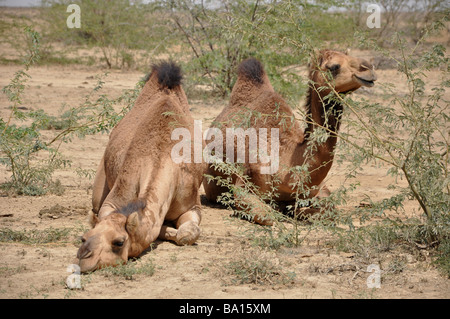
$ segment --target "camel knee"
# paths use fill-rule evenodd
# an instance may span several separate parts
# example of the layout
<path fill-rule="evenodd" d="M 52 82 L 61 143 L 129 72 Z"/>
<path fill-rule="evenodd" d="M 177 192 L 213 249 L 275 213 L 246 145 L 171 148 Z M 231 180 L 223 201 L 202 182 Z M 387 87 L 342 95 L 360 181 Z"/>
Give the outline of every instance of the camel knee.
<path fill-rule="evenodd" d="M 176 221 L 172 222 L 166 222 L 162 227 L 159 236 L 160 239 L 174 241 L 176 244 L 181 246 L 194 244 L 200 236 L 200 229 L 199 225 L 201 221 L 201 213 L 200 206 L 196 205 L 188 211 L 182 214 Z M 172 227 L 175 226 L 176 228 Z"/>
<path fill-rule="evenodd" d="M 177 219 L 175 224 L 177 229 L 181 227 L 184 223 L 191 222 L 193 222 L 200 226 L 201 218 L 201 210 L 200 206 L 197 206 L 197 205 L 193 207 L 188 211 L 184 213 Z"/>
<path fill-rule="evenodd" d="M 159 236 L 160 239 L 165 240 L 176 241 L 177 231 L 176 229 L 168 225 L 164 224 L 161 228 Z"/>
<path fill-rule="evenodd" d="M 181 246 L 194 244 L 200 236 L 200 227 L 196 222 L 192 221 L 187 222 L 182 224 L 180 228 L 176 229 L 167 225 L 163 225 L 160 231 L 159 238 L 163 240 L 167 240 L 172 241 Z"/>
<path fill-rule="evenodd" d="M 331 194 L 331 192 L 326 185 L 322 183 L 322 184 L 319 185 L 319 190 L 316 196 L 316 197 L 321 198 L 325 198 L 330 196 Z"/>
<path fill-rule="evenodd" d="M 179 226 L 181 227 L 177 230 L 176 239 L 176 243 L 181 246 L 194 244 L 196 242 L 200 235 L 200 228 L 198 224 L 193 221 L 189 221 Z"/>
<path fill-rule="evenodd" d="M 199 227 L 201 220 L 201 211 L 200 206 L 195 206 L 179 217 L 176 223 L 177 230 L 176 241 L 177 245 L 191 245 L 196 242 L 200 235 L 200 227 Z"/>

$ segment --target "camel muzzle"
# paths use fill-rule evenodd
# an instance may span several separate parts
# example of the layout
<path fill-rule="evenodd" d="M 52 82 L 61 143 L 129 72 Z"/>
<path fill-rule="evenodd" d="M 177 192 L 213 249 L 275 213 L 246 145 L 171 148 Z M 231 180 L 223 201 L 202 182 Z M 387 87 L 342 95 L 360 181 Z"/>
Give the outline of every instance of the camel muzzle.
<path fill-rule="evenodd" d="M 85 259 L 90 257 L 92 255 L 92 251 L 86 246 L 84 245 L 80 247 L 77 253 L 77 258 L 81 260 L 81 259 Z"/>
<path fill-rule="evenodd" d="M 86 259 L 92 256 L 92 245 L 96 237 L 96 236 L 89 238 L 84 242 L 82 244 L 77 253 L 77 257 L 80 261 L 82 259 Z"/>
<path fill-rule="evenodd" d="M 374 72 L 372 72 L 372 76 L 371 77 L 367 77 L 365 78 L 355 75 L 354 76 L 359 83 L 364 86 L 368 87 L 372 87 L 374 86 L 374 82 L 378 79 L 377 78 Z"/>

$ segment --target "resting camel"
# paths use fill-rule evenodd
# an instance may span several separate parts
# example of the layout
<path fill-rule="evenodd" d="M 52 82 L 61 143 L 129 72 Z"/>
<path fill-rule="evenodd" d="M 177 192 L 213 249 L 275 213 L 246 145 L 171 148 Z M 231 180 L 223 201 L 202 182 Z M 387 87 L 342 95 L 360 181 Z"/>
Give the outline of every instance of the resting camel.
<path fill-rule="evenodd" d="M 179 245 L 193 244 L 199 237 L 201 216 L 198 190 L 201 185 L 205 164 L 176 164 L 171 158 L 171 150 L 175 143 L 170 137 L 174 126 L 186 128 L 192 133 L 195 124 L 190 114 L 187 98 L 181 86 L 181 72 L 179 67 L 172 62 L 163 62 L 153 66 L 151 74 L 134 106 L 112 131 L 105 151 L 97 171 L 93 187 L 91 223 L 93 228 L 82 236 L 82 244 L 77 254 L 81 271 L 85 272 L 111 265 L 115 265 L 125 262 L 131 257 L 137 257 L 158 238 L 173 241 Z"/>
<path fill-rule="evenodd" d="M 306 129 L 301 129 L 298 121 L 292 121 L 294 113 L 282 97 L 274 91 L 261 63 L 253 57 L 244 61 L 238 66 L 238 77 L 231 94 L 229 105 L 220 113 L 211 126 L 216 127 L 224 132 L 226 128 L 241 125 L 239 114 L 252 112 L 251 118 L 245 117 L 250 126 L 256 129 L 263 128 L 279 128 L 279 169 L 276 175 L 280 183 L 276 184 L 278 196 L 275 200 L 282 206 L 294 201 L 299 190 L 299 186 L 289 169 L 298 166 L 307 165 L 310 180 L 301 185 L 310 192 L 302 198 L 325 197 L 330 194 L 323 182 L 332 165 L 343 106 L 334 99 L 328 98 L 333 86 L 336 92 L 343 94 L 351 93 L 362 86 L 372 87 L 376 78 L 373 66 L 365 60 L 349 56 L 340 52 L 328 50 L 319 51 L 318 57 L 312 61 L 309 73 L 310 83 L 306 101 Z M 260 193 L 269 192 L 274 175 L 261 173 L 262 162 L 248 163 L 249 154 L 247 141 L 246 160 L 244 164 L 244 172 L 259 189 Z M 205 178 L 203 183 L 207 199 L 211 201 L 216 201 L 216 197 L 229 190 L 222 186 L 218 186 L 213 180 L 208 182 Z M 319 127 L 328 129 L 329 135 L 325 142 L 312 147 L 309 138 L 314 132 Z M 254 212 L 254 221 L 261 224 L 272 224 L 271 220 Z M 224 176 L 224 174 L 215 169 L 213 165 L 209 165 L 206 174 L 214 176 Z M 243 181 L 233 175 L 233 183 L 238 184 Z M 243 201 L 252 201 L 251 196 L 246 196 Z M 269 145 L 273 142 L 267 133 Z M 271 116 L 256 116 L 257 113 Z M 233 154 L 236 158 L 236 147 Z"/>

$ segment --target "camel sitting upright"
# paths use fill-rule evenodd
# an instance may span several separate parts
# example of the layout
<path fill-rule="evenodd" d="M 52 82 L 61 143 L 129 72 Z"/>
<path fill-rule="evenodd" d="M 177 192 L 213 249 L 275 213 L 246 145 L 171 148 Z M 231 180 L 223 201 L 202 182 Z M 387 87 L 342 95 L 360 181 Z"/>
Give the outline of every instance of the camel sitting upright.
<path fill-rule="evenodd" d="M 261 193 L 269 192 L 275 175 L 278 181 L 277 186 L 278 197 L 273 198 L 282 205 L 294 201 L 299 193 L 303 193 L 303 199 L 308 198 L 327 196 L 329 192 L 323 182 L 332 165 L 343 106 L 335 99 L 327 97 L 332 90 L 330 84 L 337 93 L 346 94 L 354 91 L 362 86 L 372 87 L 376 78 L 373 66 L 365 60 L 349 56 L 338 51 L 322 50 L 311 66 L 309 75 L 310 82 L 306 105 L 306 120 L 309 124 L 304 131 L 294 119 L 294 113 L 281 96 L 275 92 L 260 62 L 253 58 L 243 61 L 238 68 L 238 77 L 232 91 L 229 104 L 215 120 L 211 126 L 216 127 L 223 131 L 227 128 L 241 125 L 239 121 L 243 118 L 255 129 L 266 128 L 269 133 L 271 128 L 279 128 L 279 171 L 273 175 L 260 173 L 263 166 L 262 162 L 248 163 L 249 150 L 247 141 L 244 167 L 245 173 L 258 188 Z M 216 201 L 217 197 L 229 189 L 205 179 L 203 183 L 208 200 Z M 309 176 L 301 187 L 308 190 L 309 194 L 305 194 L 300 190 L 300 186 L 290 169 L 297 166 L 307 167 Z M 325 128 L 329 134 L 327 140 L 312 147 L 309 138 L 317 128 Z M 259 215 L 264 213 L 254 212 L 254 222 L 271 225 L 272 221 Z M 216 176 L 227 176 L 210 164 L 205 174 Z M 235 184 L 243 183 L 237 176 L 232 176 Z M 250 195 L 242 199 L 248 202 L 254 200 Z M 250 117 L 238 116 L 244 112 L 251 113 Z M 271 138 L 267 142 L 267 146 L 274 142 Z M 235 147 L 234 153 L 235 159 L 237 150 Z M 332 76 L 327 80 L 327 75 Z"/>
<path fill-rule="evenodd" d="M 92 229 L 84 234 L 77 255 L 82 273 L 111 265 L 115 265 L 126 262 L 128 258 L 138 256 L 158 238 L 175 241 L 179 245 L 193 244 L 198 238 L 200 233 L 200 201 L 198 191 L 203 178 L 204 164 L 176 164 L 171 158 L 171 150 L 175 143 L 171 138 L 174 123 L 178 126 L 193 132 L 194 122 L 190 114 L 187 98 L 181 86 L 181 72 L 179 67 L 172 62 L 163 62 L 154 66 L 148 80 L 133 107 L 111 132 L 109 141 L 97 171 L 93 187 L 93 213 L 91 217 Z"/>

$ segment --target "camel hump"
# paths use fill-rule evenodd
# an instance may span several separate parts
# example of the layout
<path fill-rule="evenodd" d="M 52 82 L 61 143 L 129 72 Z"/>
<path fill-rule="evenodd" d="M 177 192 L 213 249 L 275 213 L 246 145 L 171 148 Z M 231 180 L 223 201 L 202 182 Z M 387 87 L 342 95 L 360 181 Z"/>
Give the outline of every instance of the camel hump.
<path fill-rule="evenodd" d="M 164 88 L 173 89 L 181 84 L 182 76 L 181 69 L 175 62 L 171 61 L 162 61 L 152 66 L 152 73 L 156 74 L 159 85 Z"/>
<path fill-rule="evenodd" d="M 249 58 L 240 63 L 238 67 L 238 77 L 242 76 L 246 78 L 254 83 L 258 84 L 262 84 L 264 81 L 264 76 L 265 72 L 262 63 L 258 60 L 254 58 Z"/>

